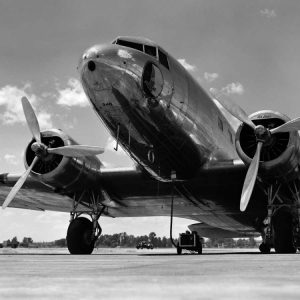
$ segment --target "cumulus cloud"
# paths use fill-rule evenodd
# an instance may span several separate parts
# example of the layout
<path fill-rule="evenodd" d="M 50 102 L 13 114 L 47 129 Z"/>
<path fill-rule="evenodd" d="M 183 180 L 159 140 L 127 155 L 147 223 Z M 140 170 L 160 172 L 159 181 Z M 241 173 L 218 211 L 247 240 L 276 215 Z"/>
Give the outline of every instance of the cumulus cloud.
<path fill-rule="evenodd" d="M 229 94 L 233 94 L 242 95 L 244 92 L 244 88 L 242 84 L 238 82 L 234 82 L 232 83 L 231 83 L 222 88 L 221 91 L 222 92 L 229 95 Z"/>
<path fill-rule="evenodd" d="M 196 66 L 194 66 L 190 64 L 185 60 L 187 59 L 181 58 L 183 59 L 178 59 L 178 62 L 181 63 L 184 68 L 189 71 L 194 71 L 196 70 Z"/>
<path fill-rule="evenodd" d="M 213 97 L 217 97 L 219 93 L 218 89 L 212 87 L 212 88 L 209 89 L 209 91 Z"/>
<path fill-rule="evenodd" d="M 1 88 L 0 89 L 0 107 L 4 108 L 3 112 L 0 113 L 0 122 L 5 125 L 12 125 L 16 123 L 24 123 L 26 122 L 22 107 L 21 100 L 22 97 L 25 96 L 29 99 L 37 114 L 38 119 L 41 123 L 41 128 L 47 128 L 52 127 L 51 115 L 45 112 L 39 108 L 41 100 L 35 94 L 31 93 L 31 84 L 28 83 L 23 86 L 19 87 L 11 85 L 7 85 Z"/>
<path fill-rule="evenodd" d="M 9 164 L 16 165 L 18 164 L 18 161 L 16 156 L 11 154 L 6 154 L 5 153 L 4 158 Z"/>
<path fill-rule="evenodd" d="M 205 72 L 204 75 L 205 80 L 208 82 L 212 82 L 218 78 L 219 76 L 219 74 L 217 73 L 211 73 Z"/>
<path fill-rule="evenodd" d="M 85 107 L 89 105 L 87 98 L 79 81 L 80 80 L 78 80 L 74 78 L 70 78 L 65 89 L 57 89 L 58 95 L 57 104 L 64 106 L 72 107 L 73 106 Z"/>
<path fill-rule="evenodd" d="M 46 112 L 41 112 L 37 114 L 37 119 L 38 119 L 41 130 L 45 129 L 49 129 L 53 127 L 53 124 L 51 118 L 51 114 L 50 114 Z"/>
<path fill-rule="evenodd" d="M 272 8 L 272 10 L 265 8 L 267 9 L 260 10 L 260 14 L 265 17 L 269 18 L 273 18 L 277 16 L 274 10 Z"/>
<path fill-rule="evenodd" d="M 26 84 L 20 88 L 16 86 L 8 85 L 5 86 L 0 89 L 0 106 L 4 107 L 4 111 L 0 115 L 0 119 L 3 124 L 13 124 L 19 122 L 25 122 L 25 119 L 22 108 L 21 99 L 24 96 L 28 97 L 33 105 L 35 104 L 37 99 L 34 95 L 29 95 L 29 91 L 31 87 L 30 84 Z"/>

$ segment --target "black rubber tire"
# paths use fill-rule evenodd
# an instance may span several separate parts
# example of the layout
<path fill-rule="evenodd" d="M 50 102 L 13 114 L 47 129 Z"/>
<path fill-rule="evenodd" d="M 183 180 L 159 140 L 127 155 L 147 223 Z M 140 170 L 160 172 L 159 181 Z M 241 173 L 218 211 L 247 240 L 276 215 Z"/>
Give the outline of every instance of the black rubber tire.
<path fill-rule="evenodd" d="M 180 255 L 182 254 L 182 248 L 178 246 L 177 247 L 177 254 Z"/>
<path fill-rule="evenodd" d="M 293 223 L 292 216 L 290 212 L 282 209 L 273 218 L 272 223 L 273 221 L 274 237 L 274 246 L 276 253 L 296 253 L 296 249 L 294 245 L 293 232 Z"/>
<path fill-rule="evenodd" d="M 259 247 L 260 252 L 264 254 L 269 254 L 270 252 L 270 246 L 265 243 L 261 243 Z"/>
<path fill-rule="evenodd" d="M 70 254 L 90 254 L 93 252 L 94 246 L 94 242 L 92 238 L 93 225 L 91 221 L 83 217 L 78 217 L 71 222 L 68 228 L 67 235 L 67 244 Z"/>

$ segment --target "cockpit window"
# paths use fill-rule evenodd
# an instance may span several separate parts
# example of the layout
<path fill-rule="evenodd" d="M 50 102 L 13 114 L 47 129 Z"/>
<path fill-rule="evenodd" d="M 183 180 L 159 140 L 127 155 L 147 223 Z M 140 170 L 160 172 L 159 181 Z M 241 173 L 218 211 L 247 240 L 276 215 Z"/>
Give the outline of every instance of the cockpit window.
<path fill-rule="evenodd" d="M 160 49 L 158 49 L 159 57 L 159 62 L 168 69 L 169 69 L 168 58 L 167 60 L 167 55 L 163 53 Z"/>
<path fill-rule="evenodd" d="M 121 46 L 132 48 L 138 50 L 158 59 L 161 65 L 162 64 L 165 68 L 169 69 L 169 67 L 168 58 L 166 54 L 156 47 L 154 46 L 149 45 L 145 45 L 138 43 L 133 42 L 122 39 L 117 39 L 112 42 L 112 44 L 122 45 Z"/>
<path fill-rule="evenodd" d="M 143 45 L 138 43 L 131 42 L 123 40 L 119 40 L 121 39 L 117 40 L 116 44 L 127 47 L 135 49 L 143 52 Z"/>
<path fill-rule="evenodd" d="M 150 55 L 156 57 L 156 47 L 151 46 L 147 45 L 144 45 L 144 47 L 145 53 Z"/>

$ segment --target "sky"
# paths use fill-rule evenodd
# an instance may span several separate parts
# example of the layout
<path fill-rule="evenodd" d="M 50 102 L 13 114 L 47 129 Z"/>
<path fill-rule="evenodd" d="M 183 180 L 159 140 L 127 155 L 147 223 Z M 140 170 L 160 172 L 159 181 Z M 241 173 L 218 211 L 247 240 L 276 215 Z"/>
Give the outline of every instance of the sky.
<path fill-rule="evenodd" d="M 95 44 L 109 43 L 119 35 L 143 36 L 153 40 L 181 62 L 207 91 L 226 93 L 248 113 L 264 109 L 279 111 L 293 118 L 299 116 L 300 64 L 300 1 L 296 0 L 160 0 L 155 1 L 133 0 L 50 0 L 46 1 L 32 0 L 0 0 L 0 172 L 23 173 L 23 152 L 31 137 L 21 109 L 20 99 L 24 94 L 29 98 L 36 111 L 42 129 L 60 128 L 80 143 L 105 147 L 105 153 L 99 157 L 107 167 L 133 165 L 132 161 L 122 151 L 114 152 L 114 142 L 88 103 L 80 85 L 76 68 L 79 58 L 84 50 Z M 9 208 L 0 212 L 0 241 L 16 236 L 20 239 L 27 235 L 38 241 L 49 241 L 65 237 L 70 215 L 65 213 L 37 212 Z M 125 231 L 130 234 L 148 234 L 153 230 L 160 236 L 169 236 L 169 218 L 124 218 L 116 219 L 100 218 L 104 235 Z M 187 225 L 195 222 L 189 220 L 175 219 L 174 235 L 185 230 Z"/>

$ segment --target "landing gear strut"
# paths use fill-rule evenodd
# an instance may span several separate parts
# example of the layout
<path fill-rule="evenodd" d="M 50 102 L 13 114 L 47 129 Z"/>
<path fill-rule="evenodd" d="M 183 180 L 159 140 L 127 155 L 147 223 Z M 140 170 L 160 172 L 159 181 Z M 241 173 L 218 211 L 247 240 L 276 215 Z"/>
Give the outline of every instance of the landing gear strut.
<path fill-rule="evenodd" d="M 92 204 L 89 208 L 91 210 L 79 211 L 77 209 L 82 197 L 77 201 L 76 201 L 74 196 L 74 207 L 70 214 L 71 215 L 70 222 L 67 233 L 67 246 L 70 254 L 90 254 L 93 252 L 95 243 L 100 236 L 102 231 L 98 221 L 103 212 L 106 207 L 104 206 L 99 206 L 99 200 L 96 201 L 94 196 L 92 199 Z M 84 214 L 90 216 L 91 220 L 81 216 Z"/>
<path fill-rule="evenodd" d="M 276 182 L 267 187 L 268 205 L 268 215 L 264 223 L 265 225 L 262 236 L 263 236 L 263 242 L 259 248 L 262 253 L 270 253 L 270 248 L 274 247 L 276 253 L 295 253 L 300 246 L 300 208 L 299 187 L 298 189 L 299 184 L 298 180 L 296 180 L 285 184 Z M 280 192 L 284 189 L 283 193 Z"/>

